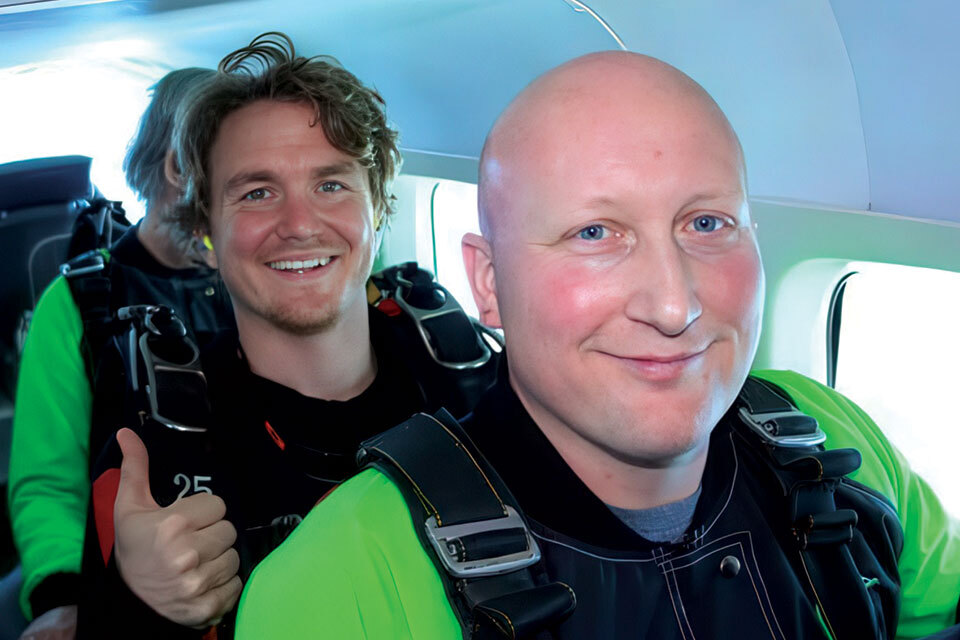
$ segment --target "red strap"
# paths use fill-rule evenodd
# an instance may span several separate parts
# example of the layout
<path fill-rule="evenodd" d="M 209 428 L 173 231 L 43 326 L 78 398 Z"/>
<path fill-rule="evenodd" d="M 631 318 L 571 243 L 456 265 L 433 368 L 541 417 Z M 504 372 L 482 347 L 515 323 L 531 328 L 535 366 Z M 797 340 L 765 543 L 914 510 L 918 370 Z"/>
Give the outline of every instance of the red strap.
<path fill-rule="evenodd" d="M 280 449 L 281 451 L 285 450 L 285 443 L 279 435 L 273 428 L 268 421 L 264 420 L 264 424 L 267 432 L 271 438 Z"/>
<path fill-rule="evenodd" d="M 119 468 L 113 468 L 107 470 L 94 481 L 92 488 L 93 509 L 98 540 L 104 563 L 108 564 L 114 541 L 114 506 L 118 490 L 121 472 Z"/>

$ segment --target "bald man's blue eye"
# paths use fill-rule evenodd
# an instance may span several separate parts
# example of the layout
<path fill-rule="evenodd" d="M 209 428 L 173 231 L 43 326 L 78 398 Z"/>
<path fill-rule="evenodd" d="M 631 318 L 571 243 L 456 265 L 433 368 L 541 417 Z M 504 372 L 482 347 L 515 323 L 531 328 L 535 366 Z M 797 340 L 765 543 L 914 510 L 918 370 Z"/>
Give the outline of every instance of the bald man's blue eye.
<path fill-rule="evenodd" d="M 694 221 L 694 229 L 701 232 L 711 232 L 717 230 L 722 223 L 720 219 L 714 216 L 707 216 L 706 215 L 697 217 Z"/>
<path fill-rule="evenodd" d="M 584 228 L 578 234 L 579 238 L 586 240 L 592 240 L 594 241 L 602 239 L 605 235 L 606 231 L 604 227 L 600 225 L 591 225 Z"/>

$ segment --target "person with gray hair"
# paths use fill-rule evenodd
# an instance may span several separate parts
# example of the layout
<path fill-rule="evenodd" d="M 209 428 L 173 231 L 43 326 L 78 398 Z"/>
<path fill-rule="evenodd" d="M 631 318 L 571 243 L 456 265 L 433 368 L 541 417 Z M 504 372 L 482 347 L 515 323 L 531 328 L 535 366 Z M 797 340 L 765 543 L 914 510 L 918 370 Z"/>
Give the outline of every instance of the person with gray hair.
<path fill-rule="evenodd" d="M 203 68 L 186 68 L 170 72 L 153 86 L 153 99 L 141 118 L 137 131 L 129 146 L 123 162 L 127 183 L 146 205 L 146 214 L 137 231 L 137 236 L 154 259 L 166 266 L 175 269 L 195 268 L 205 252 L 193 234 L 188 233 L 177 223 L 176 204 L 179 195 L 178 190 L 168 179 L 168 166 L 174 163 L 171 139 L 174 129 L 176 112 L 185 102 L 182 98 L 213 77 L 214 71 Z"/>
<path fill-rule="evenodd" d="M 89 324 L 101 321 L 108 327 L 117 308 L 138 304 L 163 304 L 174 308 L 200 338 L 233 321 L 229 304 L 192 236 L 183 232 L 174 215 L 179 190 L 165 178 L 165 164 L 172 163 L 171 139 L 177 108 L 214 75 L 210 69 L 190 68 L 170 72 L 152 87 L 153 97 L 130 144 L 124 163 L 128 183 L 146 205 L 146 216 L 108 248 L 103 248 L 103 270 L 76 276 L 59 276 L 44 292 L 34 314 L 19 370 L 10 467 L 9 499 L 12 527 L 22 566 L 21 610 L 32 622 L 24 633 L 33 637 L 73 637 L 81 588 L 79 577 L 90 493 L 89 472 L 91 458 L 121 423 L 126 387 L 125 353 L 110 330 L 101 331 Z"/>

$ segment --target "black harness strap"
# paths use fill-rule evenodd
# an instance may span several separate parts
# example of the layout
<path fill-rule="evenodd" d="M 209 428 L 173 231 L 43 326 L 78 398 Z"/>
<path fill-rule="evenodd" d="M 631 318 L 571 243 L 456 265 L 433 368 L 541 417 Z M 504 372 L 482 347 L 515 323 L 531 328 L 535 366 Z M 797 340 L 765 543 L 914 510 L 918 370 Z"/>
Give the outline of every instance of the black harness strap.
<path fill-rule="evenodd" d="M 737 425 L 739 433 L 768 466 L 779 481 L 787 504 L 788 519 L 793 523 L 792 532 L 797 544 L 799 562 L 828 629 L 837 640 L 877 636 L 883 617 L 868 591 L 872 576 L 862 576 L 850 549 L 859 517 L 855 510 L 838 508 L 835 500 L 837 489 L 846 476 L 860 468 L 861 454 L 855 449 L 824 450 L 821 444 L 826 438 L 815 420 L 796 409 L 781 390 L 768 382 L 751 377 L 747 380 L 739 398 L 742 426 Z"/>
<path fill-rule="evenodd" d="M 416 523 L 421 513 L 423 525 L 418 533 L 438 568 L 467 635 L 473 638 L 531 638 L 553 626 L 574 610 L 576 599 L 570 587 L 562 583 L 547 581 L 539 564 L 539 549 L 513 499 L 500 479 L 474 448 L 456 421 L 444 410 L 433 416 L 418 414 L 400 425 L 363 443 L 359 455 L 361 465 L 372 466 L 391 477 L 406 495 Z"/>
<path fill-rule="evenodd" d="M 89 380 L 93 381 L 97 378 L 95 369 L 100 360 L 100 350 L 106 343 L 113 331 L 113 315 L 111 307 L 111 281 L 109 275 L 109 263 L 102 250 L 91 250 L 76 257 L 61 266 L 61 273 L 66 278 L 83 323 L 83 338 L 82 342 L 85 353 Z"/>
<path fill-rule="evenodd" d="M 91 381 L 95 380 L 97 363 L 101 360 L 101 349 L 109 339 L 114 329 L 111 290 L 110 268 L 107 251 L 113 242 L 114 236 L 118 236 L 130 226 L 120 202 L 97 197 L 77 216 L 68 252 L 68 259 L 60 268 L 60 272 L 67 280 L 82 320 L 84 330 L 83 347 L 86 352 L 89 377 Z"/>

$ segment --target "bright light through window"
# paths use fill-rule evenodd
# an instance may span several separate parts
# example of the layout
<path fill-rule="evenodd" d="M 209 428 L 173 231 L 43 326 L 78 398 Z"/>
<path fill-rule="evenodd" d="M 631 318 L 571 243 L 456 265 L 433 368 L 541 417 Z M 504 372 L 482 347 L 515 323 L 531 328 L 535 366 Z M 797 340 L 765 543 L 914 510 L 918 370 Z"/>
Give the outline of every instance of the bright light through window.
<path fill-rule="evenodd" d="M 85 155 L 93 158 L 91 173 L 93 182 L 106 197 L 121 201 L 133 221 L 143 216 L 143 207 L 126 185 L 122 169 L 122 162 L 129 140 L 135 132 L 137 123 L 149 100 L 147 89 L 166 71 L 162 69 L 147 69 L 128 63 L 117 57 L 102 57 L 103 50 L 95 49 L 97 57 L 90 59 L 73 59 L 0 70 L 0 151 L 0 163 L 33 158 L 64 155 Z"/>
<path fill-rule="evenodd" d="M 960 273 L 871 263 L 851 265 L 857 273 L 847 281 L 843 301 L 835 388 L 862 406 L 904 454 L 913 468 L 931 484 L 949 511 L 960 517 L 960 479 L 956 459 L 960 446 L 960 415 L 955 406 L 960 388 L 960 335 L 957 331 L 957 320 L 960 316 Z"/>
<path fill-rule="evenodd" d="M 438 281 L 450 291 L 469 315 L 476 317 L 477 311 L 465 272 L 461 250 L 461 237 L 468 232 L 479 233 L 477 214 L 477 187 L 473 184 L 447 180 L 429 180 L 423 179 L 417 191 L 418 226 L 417 241 L 417 259 L 422 266 L 435 272 Z"/>

